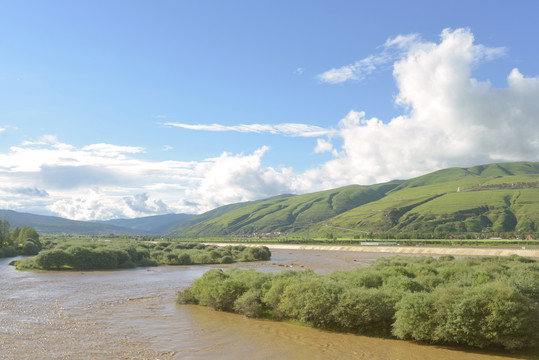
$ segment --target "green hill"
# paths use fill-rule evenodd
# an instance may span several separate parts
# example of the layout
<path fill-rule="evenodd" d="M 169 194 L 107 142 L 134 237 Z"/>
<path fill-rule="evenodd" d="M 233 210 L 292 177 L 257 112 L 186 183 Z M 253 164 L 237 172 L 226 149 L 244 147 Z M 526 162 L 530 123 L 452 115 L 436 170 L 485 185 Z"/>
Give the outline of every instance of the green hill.
<path fill-rule="evenodd" d="M 365 186 L 356 185 L 304 195 L 288 195 L 254 202 L 228 205 L 186 220 L 175 227 L 173 234 L 177 236 L 202 237 L 281 232 L 322 236 L 332 233 L 347 234 L 374 232 L 405 233 L 410 235 L 484 233 L 492 236 L 509 232 L 530 233 L 539 232 L 539 162 L 514 162 L 483 165 L 466 168 L 448 168 L 405 181 L 396 180 L 388 183 Z"/>
<path fill-rule="evenodd" d="M 225 212 L 221 215 L 189 227 L 175 233 L 177 236 L 197 237 L 231 235 L 246 235 L 256 233 L 289 232 L 296 232 L 301 231 L 317 223 L 364 204 L 383 198 L 386 192 L 399 185 L 402 181 L 395 181 L 390 183 L 373 185 L 372 187 L 366 186 L 352 185 L 337 189 L 302 195 L 279 197 L 253 203 Z"/>
<path fill-rule="evenodd" d="M 268 199 L 238 203 L 226 205 L 217 208 L 199 215 L 188 218 L 178 223 L 171 227 L 168 231 L 168 235 L 179 235 L 183 236 L 184 230 L 194 226 L 199 223 L 211 220 L 221 216 L 229 212 L 235 211 L 235 210 L 269 200 L 286 198 L 293 195 L 284 194 L 286 195 L 281 195 Z"/>
<path fill-rule="evenodd" d="M 353 209 L 328 220 L 325 224 L 318 224 L 316 231 L 323 231 L 323 227 L 328 226 L 372 232 L 391 232 L 424 233 L 432 232 L 447 233 L 492 232 L 496 233 L 511 232 L 532 233 L 538 231 L 539 223 L 539 163 L 519 162 L 484 165 L 467 168 L 451 168 L 438 171 L 406 181 L 388 193 L 386 197 Z"/>

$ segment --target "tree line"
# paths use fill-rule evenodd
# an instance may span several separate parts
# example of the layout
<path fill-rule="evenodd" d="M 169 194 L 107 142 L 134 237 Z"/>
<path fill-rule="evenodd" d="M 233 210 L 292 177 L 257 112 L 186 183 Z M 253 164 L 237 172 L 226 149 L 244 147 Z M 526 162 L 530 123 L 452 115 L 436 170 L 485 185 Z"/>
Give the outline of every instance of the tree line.
<path fill-rule="evenodd" d="M 7 257 L 12 257 L 20 255 L 34 255 L 38 254 L 42 247 L 39 236 L 35 229 L 28 226 L 23 226 L 22 228 L 16 227 L 10 230 L 10 223 L 6 220 L 0 220 L 0 258 Z"/>
<path fill-rule="evenodd" d="M 378 259 L 372 266 L 345 272 L 337 271 L 324 276 L 310 271 L 288 271 L 272 274 L 234 268 L 227 270 L 210 270 L 190 286 L 178 293 L 177 303 L 208 306 L 216 310 L 234 312 L 256 318 L 261 317 L 278 320 L 296 320 L 315 327 L 361 334 L 412 340 L 429 343 L 462 345 L 480 348 L 500 348 L 512 350 L 539 345 L 539 262 L 519 256 L 454 259 L 451 255 L 436 259 L 431 257 L 395 257 Z"/>

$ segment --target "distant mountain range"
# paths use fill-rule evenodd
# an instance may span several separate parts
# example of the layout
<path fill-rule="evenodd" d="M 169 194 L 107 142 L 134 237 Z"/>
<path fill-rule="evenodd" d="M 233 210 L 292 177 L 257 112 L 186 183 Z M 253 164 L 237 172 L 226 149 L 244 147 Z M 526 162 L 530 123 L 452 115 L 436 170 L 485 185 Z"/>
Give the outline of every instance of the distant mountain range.
<path fill-rule="evenodd" d="M 200 215 L 171 214 L 129 219 L 89 222 L 69 220 L 58 217 L 36 215 L 0 209 L 0 219 L 9 220 L 11 227 L 29 225 L 41 233 L 66 233 L 96 235 L 113 233 L 118 234 L 148 234 L 184 237 L 199 237 L 258 234 L 263 233 L 309 233 L 313 236 L 322 236 L 330 234 L 351 234 L 359 232 L 441 232 L 450 233 L 507 232 L 516 231 L 526 233 L 539 232 L 539 162 L 516 162 L 484 165 L 467 168 L 449 168 L 408 180 L 399 180 L 367 186 L 352 185 L 336 189 L 300 195 L 281 195 L 267 199 L 226 205 Z"/>
<path fill-rule="evenodd" d="M 159 235 L 164 235 L 170 232 L 175 225 L 195 216 L 194 215 L 184 214 L 167 214 L 161 215 L 129 219 L 116 219 L 105 221 L 100 221 L 95 223 L 128 229 L 131 231 Z"/>
<path fill-rule="evenodd" d="M 17 212 L 9 210 L 0 210 L 0 219 L 9 221 L 11 227 L 21 227 L 26 225 L 32 227 L 42 234 L 70 234 L 93 235 L 119 234 L 158 235 L 163 235 L 167 233 L 170 227 L 188 218 L 194 216 L 185 214 L 170 214 L 130 219 L 114 219 L 116 220 L 90 222 L 65 219 L 60 217 L 39 215 Z"/>

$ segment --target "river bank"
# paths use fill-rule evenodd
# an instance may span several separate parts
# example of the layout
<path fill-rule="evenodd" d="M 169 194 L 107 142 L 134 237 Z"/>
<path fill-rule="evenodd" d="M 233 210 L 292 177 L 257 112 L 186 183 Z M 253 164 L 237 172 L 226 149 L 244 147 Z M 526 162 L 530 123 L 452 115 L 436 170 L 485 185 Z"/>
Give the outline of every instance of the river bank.
<path fill-rule="evenodd" d="M 466 256 L 509 256 L 514 254 L 521 256 L 535 258 L 539 258 L 539 249 L 513 248 L 485 248 L 463 247 L 437 247 L 415 246 L 356 246 L 334 245 L 312 245 L 290 244 L 250 244 L 228 243 L 212 243 L 212 245 L 223 246 L 236 246 L 241 245 L 249 247 L 253 247 L 264 245 L 270 249 L 287 250 L 310 250 L 352 252 L 373 253 L 389 253 L 395 255 L 403 254 L 404 255 L 422 255 L 426 256 L 441 255 Z"/>

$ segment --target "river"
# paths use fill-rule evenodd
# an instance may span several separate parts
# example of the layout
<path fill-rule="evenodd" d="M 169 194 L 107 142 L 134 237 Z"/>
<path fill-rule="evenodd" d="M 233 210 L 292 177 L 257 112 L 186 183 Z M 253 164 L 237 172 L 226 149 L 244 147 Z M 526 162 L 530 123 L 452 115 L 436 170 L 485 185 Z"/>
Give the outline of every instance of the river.
<path fill-rule="evenodd" d="M 442 360 L 475 359 L 509 359 L 506 355 L 470 352 L 464 350 L 422 345 L 404 341 L 382 339 L 336 333 L 271 321 L 248 319 L 240 315 L 213 311 L 206 308 L 175 304 L 176 292 L 215 266 L 200 266 L 140 268 L 129 270 L 82 272 L 42 272 L 18 271 L 7 264 L 14 259 L 0 259 L 0 359 L 275 359 L 438 359 Z M 263 271 L 279 271 L 284 268 L 311 268 L 320 273 L 326 273 L 334 269 L 348 269 L 371 264 L 376 258 L 392 254 L 313 251 L 273 250 L 272 261 L 238 265 L 242 267 L 253 267 Z"/>

